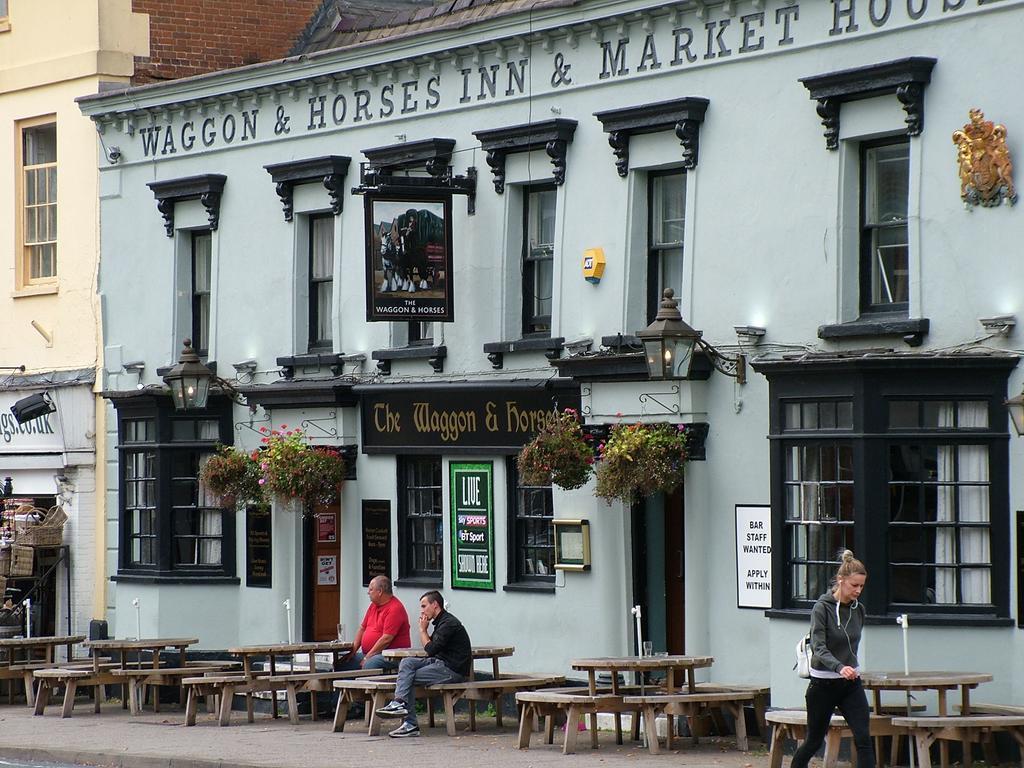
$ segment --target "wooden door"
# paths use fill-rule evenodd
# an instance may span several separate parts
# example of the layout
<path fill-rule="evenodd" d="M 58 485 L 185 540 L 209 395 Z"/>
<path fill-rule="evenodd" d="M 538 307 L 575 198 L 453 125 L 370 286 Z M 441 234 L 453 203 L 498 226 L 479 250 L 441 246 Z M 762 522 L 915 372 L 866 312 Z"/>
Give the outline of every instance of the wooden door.
<path fill-rule="evenodd" d="M 671 654 L 683 654 L 685 650 L 684 529 L 682 488 L 665 496 L 664 522 L 665 538 L 665 571 L 664 578 L 665 596 L 666 638 L 667 651 Z"/>
<path fill-rule="evenodd" d="M 337 626 L 340 620 L 340 507 L 336 505 L 318 507 L 312 520 L 311 545 L 307 550 L 312 555 L 307 566 L 311 571 L 312 598 L 310 604 L 312 615 L 307 625 L 311 628 L 312 640 L 319 641 L 337 639 Z"/>

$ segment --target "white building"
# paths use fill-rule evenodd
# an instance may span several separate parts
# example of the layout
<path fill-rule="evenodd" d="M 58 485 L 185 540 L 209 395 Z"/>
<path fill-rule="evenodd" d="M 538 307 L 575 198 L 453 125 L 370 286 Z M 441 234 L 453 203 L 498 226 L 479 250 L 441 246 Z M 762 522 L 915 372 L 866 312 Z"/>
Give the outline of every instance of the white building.
<path fill-rule="evenodd" d="M 957 647 L 972 647 L 971 666 L 994 673 L 992 700 L 1019 701 L 1021 576 L 1013 558 L 1024 504 L 1016 478 L 1024 460 L 1002 402 L 1020 388 L 1015 337 L 986 330 L 978 319 L 1021 312 L 1023 271 L 1012 251 L 1024 232 L 1018 208 L 964 205 L 952 137 L 976 107 L 1007 128 L 1009 152 L 1019 155 L 1024 109 L 1004 66 L 1024 20 L 1019 0 L 644 2 L 637 0 L 465 3 L 382 30 L 313 34 L 315 52 L 288 60 L 82 99 L 82 109 L 123 156 L 101 169 L 102 290 L 106 354 L 147 362 L 141 380 L 108 369 L 111 520 L 120 538 L 110 621 L 119 635 L 135 625 L 131 599 L 140 597 L 144 634 L 198 634 L 207 648 L 287 638 L 289 616 L 296 635 L 329 636 L 339 622 L 351 636 L 364 608 L 363 577 L 384 560 L 410 610 L 425 589 L 441 588 L 477 643 L 515 643 L 512 669 L 566 671 L 572 657 L 629 653 L 635 644 L 631 607 L 640 604 L 655 648 L 715 655 L 711 679 L 772 684 L 774 704 L 797 703 L 803 687 L 792 671 L 792 647 L 842 545 L 854 549 L 872 574 L 864 598 L 872 620 L 861 661 L 874 669 L 903 664 L 896 615 L 911 614 L 913 663 L 924 669 L 963 665 Z M 588 424 L 661 420 L 707 426 L 706 459 L 690 462 L 682 491 L 625 508 L 595 499 L 592 485 L 576 491 L 518 488 L 510 458 L 530 434 L 529 412 L 579 402 Z M 270 573 L 254 566 L 268 538 L 256 516 L 202 508 L 195 472 L 215 440 L 256 448 L 260 426 L 300 426 L 315 443 L 356 446 L 355 478 L 345 484 L 340 505 L 314 521 L 276 504 L 270 518 Z M 475 590 L 456 588 L 451 471 L 465 461 L 492 481 L 486 513 L 493 550 Z M 380 293 L 391 275 L 367 275 L 367 254 L 409 213 L 449 228 L 453 265 L 431 250 L 415 275 L 433 291 Z M 682 317 L 713 345 L 681 379 L 650 381 L 635 342 L 667 286 L 680 298 Z M 176 361 L 184 337 L 245 393 L 250 409 L 222 398 L 199 416 L 175 417 L 157 370 Z M 553 569 L 551 518 L 589 520 L 591 569 Z M 600 247 L 608 262 L 599 283 L 584 279 L 584 252 Z M 770 531 L 770 557 L 741 549 L 747 533 Z M 446 322 L 387 321 L 413 306 Z M 740 353 L 749 361 L 745 383 L 721 371 Z"/>

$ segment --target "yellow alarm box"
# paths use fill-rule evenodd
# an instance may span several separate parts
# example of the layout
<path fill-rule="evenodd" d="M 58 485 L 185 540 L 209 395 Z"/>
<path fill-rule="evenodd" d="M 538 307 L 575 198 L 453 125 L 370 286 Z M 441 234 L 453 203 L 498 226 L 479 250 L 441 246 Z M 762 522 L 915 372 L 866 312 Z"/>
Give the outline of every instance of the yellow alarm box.
<path fill-rule="evenodd" d="M 583 257 L 583 275 L 587 281 L 596 284 L 600 282 L 604 272 L 606 261 L 603 249 L 602 247 L 585 249 Z"/>

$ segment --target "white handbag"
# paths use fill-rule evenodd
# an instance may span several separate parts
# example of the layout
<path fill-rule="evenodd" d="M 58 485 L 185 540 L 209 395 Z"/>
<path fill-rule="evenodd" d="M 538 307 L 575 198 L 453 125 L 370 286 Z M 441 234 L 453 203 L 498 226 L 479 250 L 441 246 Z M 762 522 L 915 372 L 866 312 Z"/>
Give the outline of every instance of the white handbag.
<path fill-rule="evenodd" d="M 796 664 L 793 666 L 800 678 L 810 678 L 811 660 L 812 654 L 810 633 L 808 633 L 801 637 L 796 646 Z"/>

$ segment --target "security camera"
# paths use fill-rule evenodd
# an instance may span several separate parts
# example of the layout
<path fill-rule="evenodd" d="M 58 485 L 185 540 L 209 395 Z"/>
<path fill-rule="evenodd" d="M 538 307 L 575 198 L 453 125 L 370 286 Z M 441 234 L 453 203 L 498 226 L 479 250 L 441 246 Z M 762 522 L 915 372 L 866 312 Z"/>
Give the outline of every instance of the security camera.
<path fill-rule="evenodd" d="M 108 159 L 111 164 L 117 164 L 122 157 L 122 153 L 119 147 L 115 145 L 110 147 L 107 153 Z"/>

